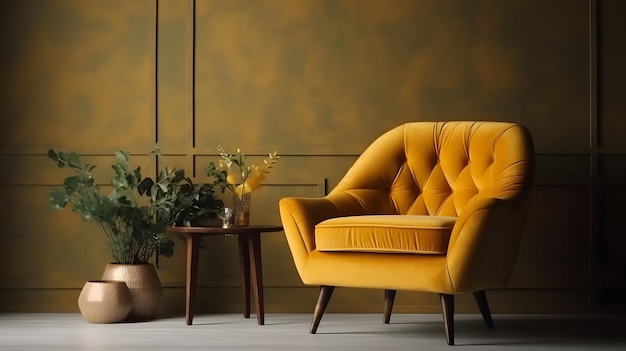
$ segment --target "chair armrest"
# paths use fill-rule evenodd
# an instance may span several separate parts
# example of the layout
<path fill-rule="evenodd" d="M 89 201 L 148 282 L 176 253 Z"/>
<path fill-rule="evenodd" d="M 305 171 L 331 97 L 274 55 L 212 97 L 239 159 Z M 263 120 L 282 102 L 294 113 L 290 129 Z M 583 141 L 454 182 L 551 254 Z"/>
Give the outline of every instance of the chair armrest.
<path fill-rule="evenodd" d="M 280 200 L 279 205 L 280 214 L 285 233 L 296 267 L 301 275 L 308 254 L 316 249 L 315 240 L 315 226 L 319 223 L 327 219 L 344 216 L 361 215 L 366 214 L 365 206 L 361 200 L 347 192 L 334 190 L 324 197 L 320 198 L 287 197 Z"/>
<path fill-rule="evenodd" d="M 469 202 L 459 217 L 452 231 L 446 259 L 450 278 L 456 292 L 461 293 L 472 292 L 478 289 L 493 288 L 503 288 L 507 285 L 514 267 L 524 231 L 526 214 L 528 210 L 528 197 L 510 199 L 484 198 Z"/>
<path fill-rule="evenodd" d="M 281 219 L 286 237 L 297 269 L 301 276 L 303 268 L 309 253 L 315 249 L 315 225 L 324 220 L 341 215 L 335 205 L 326 197 L 322 198 L 309 198 L 287 197 L 279 200 L 279 207 Z"/>
<path fill-rule="evenodd" d="M 307 253 L 311 251 L 315 250 L 315 239 L 314 235 L 315 225 L 324 220 L 341 215 L 338 210 L 331 201 L 326 198 L 310 198 L 289 197 L 279 200 L 279 206 L 281 218 L 290 246 L 297 243 L 292 243 L 291 240 L 300 241 L 296 246 L 303 245 Z"/>

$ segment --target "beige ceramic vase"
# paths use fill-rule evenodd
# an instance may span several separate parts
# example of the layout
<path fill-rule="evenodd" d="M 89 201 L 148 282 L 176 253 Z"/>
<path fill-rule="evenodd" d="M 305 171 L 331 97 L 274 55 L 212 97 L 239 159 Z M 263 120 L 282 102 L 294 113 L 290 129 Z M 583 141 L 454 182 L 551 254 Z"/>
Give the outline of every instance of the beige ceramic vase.
<path fill-rule="evenodd" d="M 126 264 L 108 264 L 105 268 L 102 278 L 104 280 L 115 280 L 124 281 L 128 287 L 133 300 L 133 306 L 127 318 L 128 321 L 145 321 L 154 319 L 158 311 L 163 288 L 155 268 L 154 264 L 138 264 L 134 265 Z"/>
<path fill-rule="evenodd" d="M 81 313 L 85 320 L 90 323 L 115 323 L 125 320 L 132 308 L 133 302 L 129 289 L 123 281 L 108 281 L 104 280 L 96 281 L 87 281 L 82 289 L 78 299 L 78 305 Z"/>

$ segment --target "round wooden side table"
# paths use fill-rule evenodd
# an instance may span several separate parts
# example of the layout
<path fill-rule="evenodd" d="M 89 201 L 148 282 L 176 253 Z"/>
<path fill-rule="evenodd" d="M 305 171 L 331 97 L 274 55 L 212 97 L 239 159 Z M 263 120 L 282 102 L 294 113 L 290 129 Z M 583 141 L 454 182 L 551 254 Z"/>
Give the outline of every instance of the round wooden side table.
<path fill-rule="evenodd" d="M 228 228 L 216 227 L 168 227 L 169 232 L 184 234 L 187 240 L 186 296 L 186 324 L 191 325 L 193 321 L 197 280 L 197 271 L 200 239 L 206 236 L 227 235 L 238 236 L 239 252 L 242 274 L 242 284 L 245 308 L 244 317 L 250 318 L 250 274 L 252 270 L 252 285 L 254 293 L 258 325 L 264 325 L 264 317 L 263 283 L 262 274 L 260 233 L 276 232 L 284 230 L 282 226 L 274 225 L 251 225 L 244 227 L 232 226 Z"/>

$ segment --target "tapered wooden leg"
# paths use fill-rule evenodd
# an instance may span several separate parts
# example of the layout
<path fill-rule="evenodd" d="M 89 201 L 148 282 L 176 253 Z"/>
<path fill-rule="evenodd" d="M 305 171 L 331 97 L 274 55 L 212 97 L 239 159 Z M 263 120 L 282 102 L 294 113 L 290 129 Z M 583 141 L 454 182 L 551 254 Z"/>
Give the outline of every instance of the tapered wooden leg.
<path fill-rule="evenodd" d="M 475 299 L 477 303 L 482 315 L 488 329 L 493 329 L 494 327 L 493 319 L 492 319 L 487 300 L 486 293 L 483 289 L 482 291 L 478 291 L 473 293 Z"/>
<path fill-rule="evenodd" d="M 385 324 L 389 324 L 393 306 L 396 294 L 396 290 L 385 290 L 384 301 L 384 322 Z"/>
<path fill-rule="evenodd" d="M 445 327 L 446 337 L 448 345 L 454 345 L 454 295 L 444 294 L 440 294 L 443 316 Z"/>
<path fill-rule="evenodd" d="M 199 250 L 199 237 L 192 235 L 187 235 L 187 257 L 186 280 L 186 324 L 190 326 L 193 322 L 197 279 L 197 270 Z"/>
<path fill-rule="evenodd" d="M 334 290 L 335 286 L 321 286 L 320 293 L 314 312 L 313 319 L 310 329 L 310 334 L 315 334 L 316 332 L 322 317 L 328 304 Z"/>
<path fill-rule="evenodd" d="M 238 235 L 238 239 L 240 260 L 242 279 L 242 285 L 245 309 L 244 310 L 244 318 L 250 318 L 250 264 L 248 238 L 242 235 Z"/>
<path fill-rule="evenodd" d="M 260 233 L 254 233 L 249 235 L 248 234 L 248 239 L 250 259 L 254 294 L 256 307 L 257 319 L 259 325 L 264 325 L 264 302 L 263 289 L 262 266 L 261 250 L 260 237 Z"/>

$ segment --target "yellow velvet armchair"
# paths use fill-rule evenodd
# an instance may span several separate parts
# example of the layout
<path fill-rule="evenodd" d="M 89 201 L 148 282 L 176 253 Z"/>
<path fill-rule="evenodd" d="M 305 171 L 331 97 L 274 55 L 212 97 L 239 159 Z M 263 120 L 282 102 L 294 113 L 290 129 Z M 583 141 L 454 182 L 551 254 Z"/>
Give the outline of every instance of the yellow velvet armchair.
<path fill-rule="evenodd" d="M 454 344 L 453 314 L 455 294 L 473 293 L 488 329 L 494 327 L 484 290 L 506 288 L 515 264 L 525 225 L 534 173 L 534 150 L 532 138 L 527 129 L 516 123 L 455 121 L 451 122 L 420 122 L 406 123 L 383 134 L 368 147 L 329 194 L 320 198 L 282 198 L 279 204 L 281 219 L 297 271 L 304 284 L 322 286 L 309 332 L 315 333 L 335 287 L 367 288 L 384 290 L 384 323 L 389 323 L 396 290 L 431 292 L 440 294 L 447 344 Z"/>

